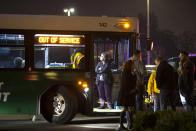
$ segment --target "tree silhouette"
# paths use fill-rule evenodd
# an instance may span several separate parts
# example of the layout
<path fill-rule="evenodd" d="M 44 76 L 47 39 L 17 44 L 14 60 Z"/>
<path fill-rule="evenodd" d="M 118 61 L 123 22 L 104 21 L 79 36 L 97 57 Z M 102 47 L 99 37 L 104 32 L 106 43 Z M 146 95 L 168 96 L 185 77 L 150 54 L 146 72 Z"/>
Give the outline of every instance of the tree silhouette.
<path fill-rule="evenodd" d="M 176 44 L 175 44 L 179 51 L 180 50 L 184 50 L 191 53 L 196 53 L 196 33 L 194 33 L 190 31 L 186 31 L 178 35 L 178 40 L 177 38 Z"/>
<path fill-rule="evenodd" d="M 169 57 L 175 56 L 177 55 L 178 49 L 176 48 L 176 44 L 177 38 L 173 32 L 169 30 L 162 30 L 159 28 L 158 17 L 153 13 L 151 13 L 150 16 L 150 31 L 151 39 L 152 39 L 154 43 L 154 47 L 152 51 L 151 52 L 151 64 L 154 64 L 154 60 L 156 57 L 157 56 L 161 56 L 166 59 L 171 58 Z M 141 13 L 138 16 L 138 17 L 140 21 L 140 31 L 141 35 L 140 39 L 141 41 L 141 45 L 143 56 L 143 60 L 146 61 L 146 24 L 147 26 L 146 19 L 146 15 L 145 15 Z"/>

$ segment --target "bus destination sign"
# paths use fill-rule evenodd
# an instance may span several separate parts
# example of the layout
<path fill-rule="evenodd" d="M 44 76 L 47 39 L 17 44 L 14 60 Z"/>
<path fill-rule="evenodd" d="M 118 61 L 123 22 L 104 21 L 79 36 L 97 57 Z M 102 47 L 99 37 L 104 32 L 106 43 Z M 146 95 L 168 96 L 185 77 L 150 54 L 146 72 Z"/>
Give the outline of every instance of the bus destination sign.
<path fill-rule="evenodd" d="M 41 44 L 80 44 L 81 40 L 81 38 L 79 37 L 61 37 L 47 36 L 38 36 L 37 39 L 38 43 Z"/>

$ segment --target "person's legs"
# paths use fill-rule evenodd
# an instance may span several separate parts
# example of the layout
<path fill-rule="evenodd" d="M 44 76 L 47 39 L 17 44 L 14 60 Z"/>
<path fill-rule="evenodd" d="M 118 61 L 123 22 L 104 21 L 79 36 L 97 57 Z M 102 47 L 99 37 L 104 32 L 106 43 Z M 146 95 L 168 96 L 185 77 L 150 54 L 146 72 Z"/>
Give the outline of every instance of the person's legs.
<path fill-rule="evenodd" d="M 125 117 L 126 109 L 127 111 L 126 107 L 124 107 L 122 112 L 120 114 L 120 124 L 118 128 L 118 130 L 127 130 L 127 128 L 125 128 L 123 124 Z"/>
<path fill-rule="evenodd" d="M 98 83 L 98 88 L 99 98 L 100 104 L 100 108 L 103 108 L 104 106 L 105 101 L 104 98 L 104 82 L 100 81 Z"/>
<path fill-rule="evenodd" d="M 191 110 L 191 106 L 188 104 L 187 99 L 188 101 L 187 97 L 184 96 L 179 92 L 180 97 L 182 105 L 183 105 L 185 111 L 190 111 Z"/>
<path fill-rule="evenodd" d="M 190 94 L 185 97 L 189 110 L 189 111 L 194 110 L 194 105 L 192 95 L 192 93 L 188 93 Z"/>
<path fill-rule="evenodd" d="M 155 93 L 154 107 L 154 112 L 158 111 L 159 109 L 160 111 L 160 101 L 159 94 Z"/>
<path fill-rule="evenodd" d="M 129 110 L 126 111 L 127 124 L 127 128 L 130 129 L 134 128 L 133 127 L 133 116 L 135 111 L 134 107 L 130 107 Z"/>
<path fill-rule="evenodd" d="M 139 86 L 141 87 L 138 87 L 138 93 L 136 95 L 136 108 L 137 112 L 138 110 L 142 111 L 143 109 L 143 100 L 144 102 L 143 98 L 143 94 L 144 90 L 143 92 L 143 86 Z"/>
<path fill-rule="evenodd" d="M 185 111 L 189 110 L 188 109 L 188 108 L 185 97 L 179 92 L 181 102 L 183 106 Z"/>
<path fill-rule="evenodd" d="M 190 95 L 186 95 L 185 97 L 185 101 L 183 105 L 186 111 L 189 111 L 194 110 L 194 106 L 192 104 L 192 100 L 191 93 Z"/>
<path fill-rule="evenodd" d="M 175 92 L 171 90 L 168 94 L 168 98 L 167 96 L 168 100 L 169 104 L 170 104 L 173 111 L 176 111 L 176 105 Z"/>
<path fill-rule="evenodd" d="M 160 110 L 160 93 L 155 95 L 157 95 L 157 110 Z"/>
<path fill-rule="evenodd" d="M 110 85 L 106 83 L 104 83 L 104 88 L 107 101 L 107 106 L 108 108 L 112 108 L 112 91 Z"/>
<path fill-rule="evenodd" d="M 167 94 L 166 96 L 166 91 L 163 89 L 161 89 L 160 92 L 160 110 L 162 111 L 167 109 L 167 97 L 166 99 Z"/>

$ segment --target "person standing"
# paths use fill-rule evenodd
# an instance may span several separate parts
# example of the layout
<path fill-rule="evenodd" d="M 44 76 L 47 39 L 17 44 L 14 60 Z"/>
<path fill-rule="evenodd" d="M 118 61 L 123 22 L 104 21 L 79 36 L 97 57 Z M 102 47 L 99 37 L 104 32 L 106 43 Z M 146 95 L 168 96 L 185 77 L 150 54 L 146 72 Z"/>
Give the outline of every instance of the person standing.
<path fill-rule="evenodd" d="M 137 50 L 133 55 L 133 59 L 132 57 L 135 67 L 135 72 L 137 77 L 137 81 L 136 86 L 138 90 L 138 93 L 136 95 L 136 110 L 143 110 L 144 100 L 143 96 L 144 94 L 144 88 L 145 84 L 144 82 L 144 78 L 147 74 L 147 72 L 144 64 L 141 60 L 140 57 L 141 59 L 141 51 Z"/>
<path fill-rule="evenodd" d="M 71 56 L 71 61 L 73 70 L 74 69 L 84 69 L 85 65 L 85 58 L 84 53 L 83 55 L 79 49 L 78 49 L 74 50 L 74 51 Z"/>
<path fill-rule="evenodd" d="M 172 110 L 176 110 L 175 104 L 174 93 L 176 88 L 175 87 L 175 77 L 173 67 L 170 65 L 169 65 L 167 61 L 163 60 L 163 58 L 159 57 L 158 56 L 155 60 L 155 64 L 157 65 L 157 69 L 156 76 L 157 87 L 160 91 L 160 110 L 166 110 L 169 103 L 171 106 Z"/>
<path fill-rule="evenodd" d="M 151 74 L 149 79 L 148 82 L 148 86 L 147 91 L 148 93 L 152 98 L 154 102 L 154 112 L 155 112 L 160 109 L 160 96 L 159 98 L 160 91 L 157 87 L 156 80 L 156 70 L 154 70 Z"/>
<path fill-rule="evenodd" d="M 134 71 L 134 64 L 132 60 L 127 60 L 123 65 L 122 69 L 120 85 L 120 89 L 117 101 L 117 105 L 120 106 L 124 107 L 123 108 L 122 112 L 120 114 L 120 124 L 118 130 L 127 130 L 127 127 L 126 129 L 123 124 L 125 113 L 126 115 L 127 121 L 127 125 L 128 129 L 131 129 L 132 127 L 133 117 L 134 111 L 135 113 L 136 97 L 136 90 L 137 92 L 136 86 L 136 82 L 137 78 Z"/>
<path fill-rule="evenodd" d="M 112 77 L 110 63 L 108 60 L 108 55 L 105 53 L 101 53 L 100 60 L 100 61 L 97 65 L 95 69 L 96 75 L 97 73 L 96 79 L 96 83 L 98 90 L 100 104 L 99 109 L 104 109 L 105 107 L 104 108 L 105 100 L 105 96 L 106 94 L 107 103 L 107 107 L 108 109 L 112 109 L 112 86 L 111 88 L 112 82 Z"/>
<path fill-rule="evenodd" d="M 185 110 L 188 111 L 193 110 L 194 108 L 192 95 L 194 84 L 193 86 L 194 82 L 194 78 L 195 66 L 191 60 L 190 60 L 187 52 L 183 51 L 181 52 L 180 53 L 180 59 L 178 73 L 179 73 L 178 78 L 179 92 L 181 100 L 182 103 Z"/>

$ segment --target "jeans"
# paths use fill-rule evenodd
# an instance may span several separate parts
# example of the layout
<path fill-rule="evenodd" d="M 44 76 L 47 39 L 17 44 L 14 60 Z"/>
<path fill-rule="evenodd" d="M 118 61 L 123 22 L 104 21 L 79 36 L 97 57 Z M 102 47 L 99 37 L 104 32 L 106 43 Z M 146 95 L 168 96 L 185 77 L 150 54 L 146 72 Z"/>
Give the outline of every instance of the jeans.
<path fill-rule="evenodd" d="M 173 111 L 177 110 L 176 109 L 175 102 L 174 94 L 173 93 L 175 92 L 170 89 L 160 89 L 160 110 L 163 111 L 161 110 L 166 110 L 168 105 L 169 104 L 170 104 Z"/>
<path fill-rule="evenodd" d="M 107 105 L 108 107 L 112 107 L 112 91 L 110 85 L 103 81 L 99 81 L 98 84 L 98 90 L 100 102 L 100 106 L 103 107 L 105 102 L 104 97 L 105 99 L 105 95 L 107 100 Z"/>
<path fill-rule="evenodd" d="M 154 112 L 158 111 L 159 109 L 160 111 L 160 96 L 159 95 L 161 94 L 155 93 L 154 107 Z"/>

